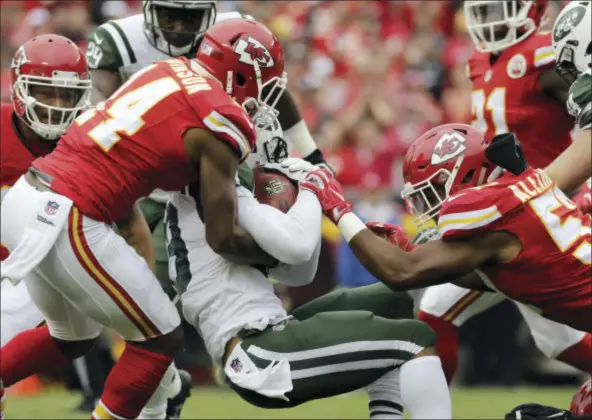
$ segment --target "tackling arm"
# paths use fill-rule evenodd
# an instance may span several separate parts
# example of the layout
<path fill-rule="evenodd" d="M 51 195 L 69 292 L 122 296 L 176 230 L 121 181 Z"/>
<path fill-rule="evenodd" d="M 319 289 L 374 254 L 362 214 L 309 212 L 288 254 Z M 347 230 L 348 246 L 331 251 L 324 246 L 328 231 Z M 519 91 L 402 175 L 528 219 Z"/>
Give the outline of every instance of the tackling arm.
<path fill-rule="evenodd" d="M 150 229 L 139 207 L 138 203 L 135 203 L 130 214 L 127 218 L 121 220 L 116 223 L 120 235 L 125 239 L 128 244 L 134 248 L 139 255 L 145 258 L 153 272 L 155 269 L 155 258 Z"/>
<path fill-rule="evenodd" d="M 275 259 L 261 249 L 247 231 L 238 224 L 237 211 L 237 196 L 235 179 L 239 163 L 236 155 L 230 147 L 224 142 L 217 139 L 210 133 L 200 129 L 193 129 L 186 132 L 185 139 L 193 143 L 198 150 L 201 199 L 206 230 L 206 239 L 211 248 L 217 253 L 234 262 L 240 264 L 273 266 L 277 263 Z"/>
<path fill-rule="evenodd" d="M 291 93 L 286 89 L 277 103 L 277 109 L 279 113 L 278 119 L 285 134 L 291 141 L 302 155 L 303 159 L 314 165 L 316 165 L 328 167 L 322 153 L 313 139 L 305 122 L 302 117 Z"/>
<path fill-rule="evenodd" d="M 463 241 L 445 242 L 438 240 L 421 245 L 409 252 L 405 252 L 373 233 L 368 229 L 363 229 L 348 242 L 350 247 L 360 262 L 376 277 L 394 290 L 404 290 L 420 288 L 454 281 L 459 278 L 488 263 L 495 262 L 498 258 L 499 251 L 507 245 L 508 235 L 501 233 L 492 233 L 482 237 Z M 340 225 L 348 221 L 341 220 Z"/>

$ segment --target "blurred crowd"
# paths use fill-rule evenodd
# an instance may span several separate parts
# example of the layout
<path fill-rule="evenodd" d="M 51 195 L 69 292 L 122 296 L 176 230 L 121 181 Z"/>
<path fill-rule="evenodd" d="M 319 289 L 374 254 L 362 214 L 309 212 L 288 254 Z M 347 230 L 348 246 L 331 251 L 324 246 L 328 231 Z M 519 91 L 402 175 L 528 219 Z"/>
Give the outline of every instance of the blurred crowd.
<path fill-rule="evenodd" d="M 348 192 L 357 204 L 356 211 L 364 218 L 398 223 L 408 227 L 408 218 L 398 194 L 402 186 L 401 161 L 410 143 L 429 127 L 446 122 L 471 122 L 471 83 L 466 76 L 465 65 L 474 48 L 466 31 L 462 0 L 420 1 L 266 1 L 242 1 L 219 1 L 218 12 L 239 11 L 264 23 L 280 37 L 286 51 L 289 86 L 312 133 Z M 52 32 L 67 36 L 85 49 L 86 37 L 96 24 L 142 12 L 140 0 L 33 0 L 21 1 L 1 0 L 1 92 L 3 101 L 9 100 L 11 56 L 20 44 L 36 34 Z M 338 234 L 328 225 L 324 232 L 327 242 L 317 280 L 313 285 L 285 292 L 286 305 L 297 305 L 336 286 L 355 287 L 376 281 L 357 263 L 346 245 L 338 242 Z M 556 1 L 551 4 L 546 26 L 550 28 L 564 2 Z"/>

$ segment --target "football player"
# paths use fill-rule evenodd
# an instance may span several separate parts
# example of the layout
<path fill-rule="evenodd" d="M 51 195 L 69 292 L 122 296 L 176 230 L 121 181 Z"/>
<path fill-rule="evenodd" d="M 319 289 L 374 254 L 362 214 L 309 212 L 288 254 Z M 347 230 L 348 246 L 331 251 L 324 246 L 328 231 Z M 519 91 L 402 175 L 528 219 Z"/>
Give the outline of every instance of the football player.
<path fill-rule="evenodd" d="M 534 168 L 544 168 L 570 145 L 574 119 L 564 110 L 569 86 L 555 71 L 551 34 L 540 30 L 548 5 L 548 0 L 521 1 L 464 1 L 467 29 L 477 50 L 467 63 L 467 73 L 473 84 L 472 100 L 473 118 L 472 125 L 486 134 L 489 139 L 500 133 L 514 132 L 520 140 L 527 160 Z M 458 328 L 474 316 L 502 302 L 505 298 L 499 294 L 468 290 L 452 284 L 445 284 L 426 290 L 420 303 L 419 319 L 428 323 L 436 330 L 438 337 L 438 350 L 444 364 L 447 377 L 451 380 L 456 369 L 458 357 Z M 547 321 L 521 305 L 517 305 L 531 331 L 535 344 L 547 357 L 556 358 L 585 371 L 592 371 L 592 337 L 576 330 Z M 441 159 L 447 159 L 446 151 L 443 147 Z"/>
<path fill-rule="evenodd" d="M 516 407 L 509 413 L 505 417 L 506 420 L 543 420 L 547 419 L 560 420 L 592 420 L 592 383 L 589 378 L 574 395 L 569 408 L 569 411 L 552 407 L 540 405 L 535 403 L 525 404 Z"/>
<path fill-rule="evenodd" d="M 79 49 L 70 40 L 57 35 L 50 34 L 37 36 L 23 44 L 14 55 L 12 66 L 12 103 L 1 103 L 1 124 L 0 183 L 2 188 L 0 202 L 10 188 L 27 170 L 33 160 L 50 152 L 55 148 L 58 139 L 73 121 L 77 113 L 88 106 L 91 85 L 85 60 Z M 2 346 L 19 333 L 40 324 L 43 320 L 43 315 L 30 300 L 24 282 L 15 286 L 8 282 L 2 282 L 0 329 Z M 71 72 L 80 78 L 80 85 L 74 88 L 58 88 L 48 76 L 52 71 Z M 9 255 L 7 249 L 2 245 L 2 261 Z"/>
<path fill-rule="evenodd" d="M 292 287 L 311 283 L 316 272 L 321 240 L 321 208 L 315 195 L 305 190 L 300 191 L 294 204 L 286 214 L 268 205 L 259 204 L 252 193 L 248 175 L 242 174 L 238 188 L 238 221 L 260 245 L 281 263 L 270 269 L 231 262 L 214 252 L 206 242 L 207 220 L 204 216 L 198 186 L 192 184 L 184 193 L 172 193 L 166 215 L 167 236 L 173 277 L 181 294 L 184 316 L 200 333 L 213 360 L 221 363 L 230 386 L 247 402 L 263 408 L 289 408 L 314 399 L 337 395 L 368 386 L 370 401 L 370 418 L 402 418 L 402 406 L 409 410 L 411 418 L 451 418 L 450 397 L 440 361 L 431 346 L 436 339 L 427 324 L 413 320 L 413 303 L 406 293 L 394 293 L 381 284 L 348 291 L 337 291 L 307 303 L 288 316 L 274 290 L 268 276 Z M 286 157 L 279 123 L 271 123 L 277 129 L 257 135 L 257 154 L 250 163 L 276 162 Z M 279 165 L 266 165 L 268 169 L 282 172 L 297 183 L 314 166 L 300 159 L 287 158 Z M 431 395 L 428 403 L 424 395 Z"/>
<path fill-rule="evenodd" d="M 23 44 L 15 54 L 12 65 L 13 70 L 13 104 L 1 104 L 2 129 L 0 163 L 1 172 L 2 198 L 9 189 L 29 167 L 35 158 L 46 155 L 54 149 L 59 139 L 80 112 L 88 108 L 91 85 L 84 56 L 71 41 L 58 35 L 49 34 L 36 37 Z M 32 301 L 24 282 L 14 285 L 8 281 L 3 281 L 1 297 L 1 346 L 19 334 L 42 323 L 43 315 Z M 174 418 L 181 406 L 189 385 L 186 372 L 180 372 L 180 376 L 174 378 L 173 388 L 168 401 L 167 414 L 169 418 Z M 64 81 L 58 79 L 48 79 L 43 75 L 63 71 L 66 75 L 74 69 L 81 79 L 76 88 L 62 88 L 58 85 Z M 143 418 L 151 418 L 152 412 L 161 408 L 154 394 L 142 413 Z M 47 327 L 41 327 L 45 330 L 30 330 L 31 335 L 47 334 Z M 8 254 L 7 250 L 3 247 L 3 260 Z M 86 363 L 86 359 L 80 358 L 79 363 Z M 48 118 L 51 112 L 54 118 Z M 80 102 L 73 102 L 79 98 Z"/>
<path fill-rule="evenodd" d="M 203 38 L 203 33 L 216 22 L 242 17 L 238 12 L 216 13 L 216 0 L 142 0 L 143 13 L 122 19 L 109 21 L 97 28 L 88 38 L 87 58 L 93 82 L 93 103 L 106 99 L 124 82 L 141 69 L 155 62 L 173 57 L 193 57 Z M 140 202 L 140 207 L 152 231 L 156 262 L 156 275 L 167 294 L 173 298 L 176 294 L 168 275 L 168 263 L 165 243 L 163 221 L 165 207 L 168 195 L 165 191 L 157 190 Z M 280 113 L 280 122 L 289 138 L 294 142 L 303 155 L 315 164 L 325 164 L 323 156 L 316 147 L 302 118 L 290 95 L 287 91 L 280 99 L 277 106 Z M 252 19 L 249 15 L 244 18 Z"/>
<path fill-rule="evenodd" d="M 37 157 L 45 155 L 53 150 L 59 137 L 73 121 L 77 113 L 88 106 L 91 85 L 85 60 L 80 50 L 69 40 L 58 35 L 48 34 L 38 36 L 23 44 L 15 53 L 11 66 L 12 70 L 12 103 L 2 103 L 0 109 L 0 128 L 2 132 L 0 138 L 0 179 L 1 191 L 0 202 L 11 187 L 28 168 L 31 162 Z M 21 332 L 35 327 L 43 322 L 43 315 L 32 302 L 24 283 L 13 285 L 7 281 L 1 281 L 0 326 L 0 346 L 4 346 L 8 341 Z M 59 86 L 68 76 L 80 79 L 76 86 L 68 88 Z M 8 255 L 8 251 L 2 243 L 0 259 L 4 260 Z M 48 77 L 53 71 L 60 72 L 63 76 L 54 78 Z M 4 400 L 3 387 L 0 386 L 2 400 L 0 410 L 2 414 Z"/>
<path fill-rule="evenodd" d="M 569 192 L 577 189 L 581 184 L 583 180 L 589 178 L 592 172 L 592 40 L 592 6 L 590 2 L 571 2 L 562 10 L 555 23 L 553 30 L 553 47 L 557 62 L 557 71 L 571 84 L 568 100 L 568 110 L 576 119 L 578 131 L 574 143 L 551 164 L 546 170 L 550 177 L 554 179 L 562 190 Z M 581 211 L 591 211 L 592 201 L 590 195 L 590 178 L 575 199 Z"/>
<path fill-rule="evenodd" d="M 578 211 L 574 204 L 557 188 L 543 170 L 530 168 L 515 150 L 518 146 L 511 134 L 491 144 L 479 130 L 464 124 L 449 124 L 429 130 L 412 144 L 405 158 L 404 177 L 407 185 L 405 194 L 420 223 L 431 218 L 437 221 L 440 240 L 433 240 L 408 252 L 404 252 L 371 232 L 352 212 L 350 203 L 344 200 L 339 183 L 320 170 L 309 173 L 311 188 L 317 191 L 325 214 L 333 220 L 362 264 L 379 279 L 395 290 L 414 289 L 453 281 L 461 285 L 476 282 L 510 298 L 531 306 L 544 317 L 586 332 L 592 332 L 591 287 L 589 273 L 592 255 L 590 226 L 591 217 Z M 501 178 L 496 178 L 502 171 L 498 163 L 501 157 L 494 155 L 508 146 L 512 152 L 504 152 L 502 168 L 508 169 Z M 400 231 L 386 226 L 386 235 L 395 244 L 400 237 Z M 442 159 L 442 149 L 445 143 L 448 159 Z"/>
<path fill-rule="evenodd" d="M 9 356 L 3 348 L 1 377 L 6 385 L 12 384 L 51 362 L 59 352 L 74 358 L 84 354 L 93 343 L 104 325 L 109 325 L 127 341 L 126 349 L 106 381 L 104 393 L 93 414 L 95 418 L 116 417 L 135 418 L 154 392 L 164 374 L 170 371 L 172 357 L 183 341 L 178 312 L 159 285 L 148 264 L 125 240 L 149 254 L 152 246 L 145 234 L 148 230 L 135 202 L 155 189 L 178 190 L 199 178 L 208 243 L 217 252 L 237 261 L 268 266 L 275 263 L 236 222 L 236 192 L 234 180 L 239 162 L 245 159 L 254 143 L 253 123 L 243 106 L 263 116 L 274 112 L 274 106 L 285 85 L 283 50 L 278 40 L 263 26 L 253 21 L 226 20 L 209 29 L 194 60 L 180 58 L 154 64 L 135 74 L 107 101 L 79 116 L 51 153 L 34 161 L 30 170 L 7 194 L 2 203 L 2 237 L 11 255 L 2 263 L 2 275 L 14 282 L 24 280 L 34 301 L 44 314 L 55 349 L 40 355 L 35 345 L 13 347 Z M 258 51 L 257 60 L 234 52 L 248 48 Z M 122 237 L 115 234 L 111 226 L 113 222 L 123 225 Z"/>

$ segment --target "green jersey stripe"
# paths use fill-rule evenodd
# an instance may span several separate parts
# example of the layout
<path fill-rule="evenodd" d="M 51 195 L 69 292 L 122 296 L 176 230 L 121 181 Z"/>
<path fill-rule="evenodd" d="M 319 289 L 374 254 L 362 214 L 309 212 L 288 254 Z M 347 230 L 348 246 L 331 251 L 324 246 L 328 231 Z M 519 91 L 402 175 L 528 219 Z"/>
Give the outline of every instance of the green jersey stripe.
<path fill-rule="evenodd" d="M 124 53 L 124 47 L 127 54 L 128 63 L 126 63 L 125 66 L 136 63 L 137 61 L 135 54 L 127 37 L 124 32 L 121 28 L 115 21 L 110 21 L 104 26 L 109 29 L 113 27 L 119 36 L 118 38 L 114 36 L 112 31 L 110 31 L 111 35 L 116 41 L 117 45 L 121 52 L 123 57 Z M 123 45 L 119 45 L 122 41 Z M 123 62 L 125 63 L 125 58 Z"/>

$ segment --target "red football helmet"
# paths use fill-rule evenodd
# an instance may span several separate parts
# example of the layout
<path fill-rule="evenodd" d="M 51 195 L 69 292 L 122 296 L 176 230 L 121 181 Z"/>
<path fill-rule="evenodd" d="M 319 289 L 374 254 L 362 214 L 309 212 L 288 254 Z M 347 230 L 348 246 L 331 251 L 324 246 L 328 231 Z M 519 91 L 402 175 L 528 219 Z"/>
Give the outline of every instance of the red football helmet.
<path fill-rule="evenodd" d="M 524 40 L 540 28 L 544 22 L 544 18 L 549 4 L 549 0 L 467 0 L 464 4 L 467 29 L 477 50 L 483 52 L 498 53 Z"/>
<path fill-rule="evenodd" d="M 54 34 L 47 34 L 34 37 L 23 44 L 14 55 L 11 65 L 12 86 L 11 96 L 16 114 L 41 137 L 52 140 L 59 138 L 73 122 L 79 112 L 90 105 L 91 82 L 86 59 L 81 50 L 70 39 Z"/>
<path fill-rule="evenodd" d="M 411 212 L 416 216 L 415 222 L 418 228 L 423 228 L 427 222 L 436 218 L 443 203 L 449 196 L 466 188 L 478 186 L 495 178 L 503 171 L 486 159 L 485 150 L 490 143 L 482 132 L 471 126 L 463 124 L 446 124 L 434 128 L 426 132 L 411 145 L 406 154 L 403 165 L 403 174 L 405 183 L 402 196 Z"/>
<path fill-rule="evenodd" d="M 570 405 L 570 413 L 577 415 L 588 415 L 592 414 L 592 382 L 590 379 L 586 382 L 585 382 L 574 396 Z"/>
<path fill-rule="evenodd" d="M 227 93 L 235 99 L 253 118 L 255 122 L 259 121 L 268 120 L 270 125 L 277 114 L 275 107 L 287 85 L 287 76 L 284 70 L 284 51 L 277 37 L 262 24 L 253 20 L 241 19 L 229 19 L 216 24 L 206 31 L 196 57 L 196 62 L 223 84 Z"/>

